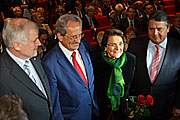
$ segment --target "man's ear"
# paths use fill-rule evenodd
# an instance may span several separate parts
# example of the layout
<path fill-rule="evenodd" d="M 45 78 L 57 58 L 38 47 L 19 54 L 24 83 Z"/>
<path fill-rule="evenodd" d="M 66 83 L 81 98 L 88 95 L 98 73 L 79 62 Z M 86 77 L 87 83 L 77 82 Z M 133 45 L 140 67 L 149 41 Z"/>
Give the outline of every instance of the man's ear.
<path fill-rule="evenodd" d="M 63 37 L 58 31 L 57 36 L 57 37 L 59 41 L 63 41 Z"/>
<path fill-rule="evenodd" d="M 12 44 L 14 49 L 18 51 L 22 49 L 21 48 L 22 45 L 16 42 L 13 42 Z"/>

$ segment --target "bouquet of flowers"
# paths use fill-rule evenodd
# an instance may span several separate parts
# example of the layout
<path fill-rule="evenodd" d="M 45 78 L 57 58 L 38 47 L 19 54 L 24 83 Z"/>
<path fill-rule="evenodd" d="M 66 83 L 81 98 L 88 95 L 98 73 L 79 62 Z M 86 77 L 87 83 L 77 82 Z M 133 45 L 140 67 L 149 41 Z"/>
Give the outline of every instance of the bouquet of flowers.
<path fill-rule="evenodd" d="M 136 99 L 134 98 L 130 98 L 129 107 L 128 106 L 128 111 L 132 112 L 133 110 L 134 114 L 134 118 L 139 119 L 142 117 L 150 117 L 150 113 L 149 108 L 151 106 L 153 106 L 154 101 L 152 96 L 151 95 L 147 95 L 147 97 L 143 96 L 144 95 L 139 95 Z"/>

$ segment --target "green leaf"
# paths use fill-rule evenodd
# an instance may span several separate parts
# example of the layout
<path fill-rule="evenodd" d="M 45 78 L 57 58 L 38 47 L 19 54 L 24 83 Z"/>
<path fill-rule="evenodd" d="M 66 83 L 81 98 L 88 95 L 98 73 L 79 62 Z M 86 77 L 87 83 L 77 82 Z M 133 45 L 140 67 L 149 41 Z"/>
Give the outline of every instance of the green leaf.
<path fill-rule="evenodd" d="M 150 116 L 150 111 L 148 109 L 144 109 L 144 115 L 143 116 L 151 117 Z"/>

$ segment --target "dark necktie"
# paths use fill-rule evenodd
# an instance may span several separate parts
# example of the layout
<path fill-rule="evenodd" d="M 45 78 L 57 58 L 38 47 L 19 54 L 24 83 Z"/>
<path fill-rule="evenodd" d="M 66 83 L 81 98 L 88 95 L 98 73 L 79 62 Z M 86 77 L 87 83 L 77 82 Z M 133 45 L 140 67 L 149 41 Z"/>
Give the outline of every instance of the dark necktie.
<path fill-rule="evenodd" d="M 133 21 L 131 19 L 130 24 L 130 26 L 134 27 L 133 26 Z"/>
<path fill-rule="evenodd" d="M 78 63 L 76 59 L 76 52 L 73 52 L 72 54 L 72 58 L 73 64 L 75 68 L 83 80 L 86 84 L 88 87 L 88 84 L 87 79 L 86 79 L 84 74 Z"/>
<path fill-rule="evenodd" d="M 91 29 L 93 29 L 92 20 L 90 17 L 90 25 Z"/>
<path fill-rule="evenodd" d="M 160 61 L 160 45 L 155 45 L 156 49 L 157 49 L 153 59 L 150 73 L 150 79 L 153 84 L 158 74 L 158 70 Z"/>

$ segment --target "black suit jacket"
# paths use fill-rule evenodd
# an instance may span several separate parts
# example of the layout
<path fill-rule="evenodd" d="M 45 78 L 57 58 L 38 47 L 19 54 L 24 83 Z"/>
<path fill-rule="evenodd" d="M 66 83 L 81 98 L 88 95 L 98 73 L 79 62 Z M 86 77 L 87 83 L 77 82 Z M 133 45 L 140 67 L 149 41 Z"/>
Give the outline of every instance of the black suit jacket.
<path fill-rule="evenodd" d="M 108 63 L 107 64 L 104 60 L 101 55 L 101 52 L 92 52 L 91 54 L 91 58 L 93 66 L 94 74 L 95 78 L 94 79 L 95 89 L 97 94 L 98 102 L 100 113 L 100 120 L 107 120 L 111 111 L 112 111 L 111 107 L 108 107 L 108 105 L 111 105 L 111 101 L 110 100 L 107 96 L 107 91 L 111 74 L 113 70 L 113 66 L 112 68 Z M 125 115 L 125 98 L 128 98 L 129 93 L 129 89 L 134 76 L 134 72 L 135 60 L 136 60 L 135 56 L 130 53 L 126 53 L 126 59 L 124 65 L 121 67 L 123 76 L 125 82 L 124 91 L 124 96 L 125 97 L 121 98 L 121 104 L 119 110 L 113 112 L 115 119 L 116 120 L 120 120 L 128 116 Z"/>
<path fill-rule="evenodd" d="M 13 0 L 13 7 L 24 5 L 23 4 L 21 0 Z M 32 0 L 25 0 L 27 5 L 28 5 L 28 9 L 29 9 L 33 8 L 33 4 Z"/>
<path fill-rule="evenodd" d="M 121 19 L 121 20 L 118 28 L 124 32 L 125 32 L 126 28 L 129 27 L 129 23 L 127 18 L 125 18 Z M 136 27 L 137 28 L 139 33 L 141 33 L 142 25 L 141 24 L 141 20 L 139 18 L 135 17 L 134 20 L 134 27 Z"/>
<path fill-rule="evenodd" d="M 86 16 L 85 15 L 82 19 L 83 25 L 82 26 L 82 30 L 90 30 L 91 28 L 91 27 L 88 20 Z M 100 27 L 100 25 L 95 18 L 96 17 L 92 17 L 92 21 L 94 25 L 94 28 L 96 28 Z"/>
<path fill-rule="evenodd" d="M 169 28 L 171 29 L 170 30 L 168 34 L 170 36 L 177 39 L 180 39 L 180 34 L 177 29 L 173 26 Z"/>
<path fill-rule="evenodd" d="M 82 17 L 81 18 L 85 16 L 85 11 L 83 10 L 81 10 Z M 72 14 L 78 15 L 77 11 L 75 9 L 73 12 L 72 10 Z M 80 17 L 80 16 L 79 15 L 79 17 Z"/>
<path fill-rule="evenodd" d="M 109 17 L 109 24 L 116 28 L 118 28 L 121 20 L 121 19 L 120 15 L 118 19 L 118 14 L 117 16 L 116 12 L 112 13 Z"/>
<path fill-rule="evenodd" d="M 136 63 L 135 78 L 134 78 L 136 85 L 138 94 L 146 95 L 151 94 L 154 99 L 154 105 L 152 108 L 152 116 L 151 114 L 152 119 L 157 120 L 167 120 L 171 117 L 172 113 L 173 106 L 174 106 L 180 109 L 180 57 L 180 42 L 174 38 L 168 37 L 168 40 L 165 53 L 164 59 L 158 75 L 153 84 L 150 81 L 146 61 L 147 53 L 147 49 L 149 40 L 148 36 L 144 36 L 146 37 L 142 37 L 135 39 L 131 40 L 129 45 L 128 47 L 128 51 L 134 53 L 136 56 Z"/>
<path fill-rule="evenodd" d="M 82 28 L 82 30 L 91 30 L 93 36 L 94 34 L 95 36 L 96 31 L 92 30 L 88 20 L 86 16 L 85 15 L 82 19 L 82 25 L 83 23 Z M 95 18 L 96 17 L 92 17 L 92 21 L 94 25 L 94 28 L 96 28 L 100 27 L 100 25 Z"/>
<path fill-rule="evenodd" d="M 37 72 L 46 92 L 47 96 L 47 99 L 45 96 L 32 81 L 26 73 L 20 67 L 8 54 L 6 51 L 5 49 L 4 51 L 0 56 L 0 96 L 17 94 L 22 100 L 23 104 L 23 108 L 27 114 L 29 120 L 51 120 L 52 106 L 50 97 L 50 89 L 47 77 L 46 76 L 41 65 L 39 58 L 36 57 L 31 59 L 31 61 Z"/>

